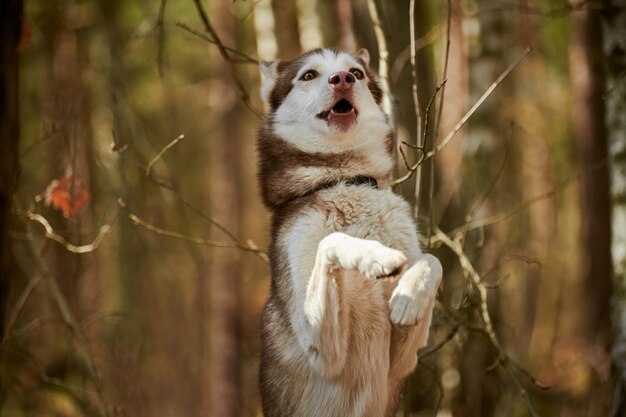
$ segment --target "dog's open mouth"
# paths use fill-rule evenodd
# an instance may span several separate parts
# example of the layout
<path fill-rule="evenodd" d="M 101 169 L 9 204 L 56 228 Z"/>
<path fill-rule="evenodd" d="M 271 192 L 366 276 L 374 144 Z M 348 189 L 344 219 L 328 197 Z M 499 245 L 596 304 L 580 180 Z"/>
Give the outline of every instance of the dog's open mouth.
<path fill-rule="evenodd" d="M 333 127 L 343 131 L 348 130 L 356 121 L 358 114 L 358 112 L 349 100 L 342 98 L 330 109 L 317 114 L 317 117 L 326 121 L 329 127 Z"/>

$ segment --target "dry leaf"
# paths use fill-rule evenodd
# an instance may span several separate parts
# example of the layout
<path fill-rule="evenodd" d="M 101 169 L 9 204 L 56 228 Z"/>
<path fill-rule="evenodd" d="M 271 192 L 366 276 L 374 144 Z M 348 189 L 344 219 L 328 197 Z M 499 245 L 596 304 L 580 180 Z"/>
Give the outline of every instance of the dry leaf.
<path fill-rule="evenodd" d="M 66 218 L 75 218 L 78 213 L 90 200 L 90 195 L 83 183 L 72 176 L 65 176 L 61 178 L 53 180 L 46 189 L 45 196 L 45 201 L 46 205 L 51 206 L 61 211 Z"/>

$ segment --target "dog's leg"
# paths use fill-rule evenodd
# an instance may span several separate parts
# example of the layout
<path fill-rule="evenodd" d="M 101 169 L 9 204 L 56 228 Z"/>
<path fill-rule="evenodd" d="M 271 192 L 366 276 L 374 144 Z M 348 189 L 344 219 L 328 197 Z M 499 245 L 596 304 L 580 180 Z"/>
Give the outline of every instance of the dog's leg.
<path fill-rule="evenodd" d="M 389 373 L 395 378 L 401 378 L 412 371 L 417 363 L 416 351 L 425 345 L 427 341 L 437 289 L 442 277 L 442 268 L 440 263 L 434 256 L 427 254 L 421 254 L 413 265 L 404 272 L 392 294 L 390 301 L 390 319 L 395 326 L 392 336 L 392 350 L 391 354 L 392 366 Z"/>
<path fill-rule="evenodd" d="M 348 347 L 349 327 L 347 297 L 343 290 L 344 286 L 343 278 L 347 270 L 356 270 L 366 277 L 372 279 L 393 274 L 404 266 L 407 257 L 401 252 L 387 247 L 376 241 L 355 238 L 342 233 L 333 233 L 323 238 L 319 243 L 314 266 L 308 283 L 304 305 L 304 315 L 305 323 L 302 335 L 310 365 L 322 375 L 329 378 L 336 376 L 341 372 L 345 363 Z"/>

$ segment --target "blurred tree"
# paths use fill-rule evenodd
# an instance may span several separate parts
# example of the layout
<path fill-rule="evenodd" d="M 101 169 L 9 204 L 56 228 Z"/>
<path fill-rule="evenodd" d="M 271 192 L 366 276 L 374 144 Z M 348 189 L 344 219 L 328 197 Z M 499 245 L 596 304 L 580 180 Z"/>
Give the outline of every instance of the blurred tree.
<path fill-rule="evenodd" d="M 274 16 L 274 30 L 278 48 L 278 56 L 287 60 L 295 58 L 301 53 L 300 36 L 298 22 L 298 17 L 295 0 L 271 0 L 272 9 Z"/>
<path fill-rule="evenodd" d="M 6 336 L 6 326 L 9 309 L 7 303 L 14 274 L 9 248 L 8 229 L 19 167 L 18 158 L 20 131 L 18 108 L 18 52 L 23 24 L 22 17 L 22 0 L 7 0 L 0 2 L 0 69 L 0 340 L 4 343 Z M 5 396 L 7 387 L 5 377 L 0 377 L 0 409 Z M 4 365 L 0 371 L 4 373 Z"/>
<path fill-rule="evenodd" d="M 616 371 L 616 386 L 612 412 L 613 417 L 626 415 L 626 85 L 625 81 L 626 67 L 626 2 L 622 0 L 606 0 L 605 4 L 604 23 L 604 50 L 607 58 L 608 88 L 605 93 L 606 100 L 608 137 L 611 161 L 612 235 L 612 263 L 614 270 L 614 286 L 612 304 L 613 339 L 612 356 Z"/>
<path fill-rule="evenodd" d="M 240 386 L 240 322 L 242 310 L 240 288 L 242 270 L 241 263 L 241 253 L 235 251 L 225 254 L 214 250 L 208 275 L 204 279 L 208 280 L 208 292 L 206 296 L 209 302 L 208 331 L 207 335 L 208 363 L 208 403 L 207 416 L 212 417 L 238 417 L 242 410 Z M 225 97 L 218 109 L 220 122 L 211 133 L 209 164 L 209 178 L 211 213 L 232 233 L 236 236 L 240 234 L 241 186 L 240 151 L 242 113 L 248 112 L 239 99 L 235 84 L 226 66 L 216 54 L 216 66 L 213 72 L 214 81 L 229 87 L 230 93 L 229 97 Z M 222 41 L 228 45 L 237 45 L 235 20 L 227 3 L 220 2 L 213 5 L 213 15 L 218 16 L 216 29 Z M 295 42 L 289 41 L 289 36 L 294 34 L 294 28 L 287 27 L 280 30 L 278 25 L 276 35 L 279 41 L 279 52 L 283 48 L 296 55 L 299 51 L 298 36 L 295 37 Z M 295 15 L 275 19 L 277 25 L 295 22 Z M 214 236 L 216 240 L 224 235 L 216 230 Z"/>

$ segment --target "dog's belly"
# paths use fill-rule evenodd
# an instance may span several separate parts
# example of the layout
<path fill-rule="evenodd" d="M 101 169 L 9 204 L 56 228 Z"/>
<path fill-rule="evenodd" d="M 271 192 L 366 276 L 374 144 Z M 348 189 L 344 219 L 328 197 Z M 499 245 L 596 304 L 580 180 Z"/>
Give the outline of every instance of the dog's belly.
<path fill-rule="evenodd" d="M 349 343 L 346 363 L 340 374 L 332 378 L 326 378 L 311 368 L 305 351 L 295 335 L 294 315 L 302 314 L 298 305 L 302 303 L 320 240 L 334 232 L 342 232 L 354 237 L 375 240 L 405 253 L 411 263 L 419 252 L 417 235 L 408 204 L 390 191 L 358 186 L 339 186 L 321 191 L 314 203 L 304 208 L 291 219 L 277 235 L 273 277 L 274 283 L 272 296 L 264 316 L 264 343 L 261 370 L 261 386 L 265 403 L 264 408 L 267 417 L 288 415 L 306 417 L 383 417 L 396 400 L 390 391 L 396 388 L 398 380 L 390 380 L 390 349 L 392 326 L 389 317 L 389 298 L 397 279 L 369 279 L 352 270 L 342 272 L 341 277 L 349 311 Z M 304 248 L 305 256 L 289 255 L 290 247 Z M 292 271 L 308 271 L 299 278 L 294 278 Z M 289 258 L 289 266 L 284 262 Z"/>
<path fill-rule="evenodd" d="M 389 349 L 391 326 L 388 316 L 387 295 L 389 291 L 386 287 L 388 283 L 367 280 L 356 273 L 344 274 L 347 292 L 350 296 L 349 304 L 350 312 L 350 336 L 349 355 L 343 372 L 336 378 L 328 379 L 318 374 L 308 366 L 308 362 L 304 352 L 292 333 L 288 338 L 286 332 L 276 336 L 275 340 L 281 344 L 280 353 L 276 359 L 280 366 L 265 364 L 278 372 L 288 371 L 281 376 L 286 384 L 278 388 L 284 396 L 287 389 L 297 396 L 289 399 L 293 410 L 291 415 L 305 417 L 382 417 L 388 406 Z M 289 326 L 289 323 L 283 323 L 280 327 Z"/>

